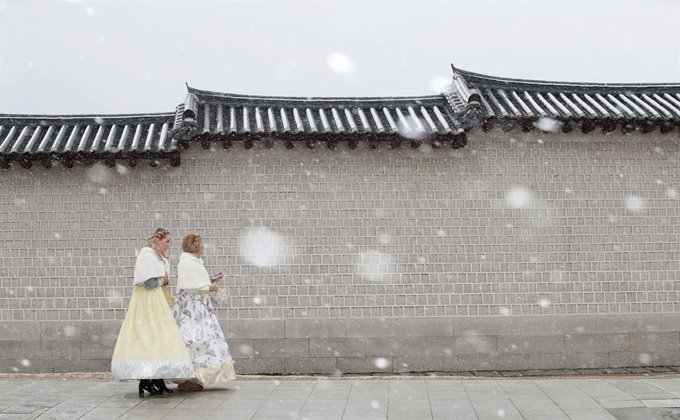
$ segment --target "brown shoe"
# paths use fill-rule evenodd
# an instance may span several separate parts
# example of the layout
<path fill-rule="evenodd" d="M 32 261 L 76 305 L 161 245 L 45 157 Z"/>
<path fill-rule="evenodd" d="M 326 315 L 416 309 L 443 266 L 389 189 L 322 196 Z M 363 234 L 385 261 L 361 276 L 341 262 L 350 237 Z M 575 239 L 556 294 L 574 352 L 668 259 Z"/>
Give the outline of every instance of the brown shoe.
<path fill-rule="evenodd" d="M 192 381 L 187 381 L 180 383 L 177 388 L 178 390 L 189 391 L 201 391 L 203 390 L 203 386 L 199 384 Z"/>

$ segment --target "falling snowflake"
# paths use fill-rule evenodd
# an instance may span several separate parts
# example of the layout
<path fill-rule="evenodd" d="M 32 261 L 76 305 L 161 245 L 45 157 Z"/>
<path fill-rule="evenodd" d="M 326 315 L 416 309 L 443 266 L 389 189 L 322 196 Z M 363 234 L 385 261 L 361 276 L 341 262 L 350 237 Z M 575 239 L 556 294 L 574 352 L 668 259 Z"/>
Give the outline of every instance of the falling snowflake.
<path fill-rule="evenodd" d="M 391 362 L 388 359 L 380 357 L 375 359 L 374 363 L 376 367 L 383 370 L 390 366 Z"/>
<path fill-rule="evenodd" d="M 544 132 L 548 132 L 553 133 L 557 132 L 561 129 L 562 123 L 554 119 L 547 117 L 541 117 L 538 121 L 534 123 L 534 126 Z"/>
<path fill-rule="evenodd" d="M 122 175 L 124 175 L 128 173 L 129 169 L 125 166 L 120 164 L 121 163 L 117 163 L 116 162 L 115 167 L 116 172 Z"/>
<path fill-rule="evenodd" d="M 446 77 L 440 76 L 436 76 L 430 80 L 430 88 L 433 93 L 438 94 L 442 93 L 446 88 L 451 86 L 451 79 Z"/>
<path fill-rule="evenodd" d="M 646 207 L 645 201 L 642 197 L 631 195 L 626 198 L 625 203 L 625 207 L 630 210 L 638 212 L 643 211 Z"/>
<path fill-rule="evenodd" d="M 355 68 L 355 64 L 353 60 L 348 56 L 342 53 L 335 52 L 328 55 L 327 60 L 327 64 L 329 68 L 333 71 L 337 73 L 345 74 L 353 72 Z"/>
<path fill-rule="evenodd" d="M 241 256 L 244 257 L 249 264 L 261 267 L 272 267 L 284 263 L 286 259 L 287 240 L 272 229 L 260 228 L 258 229 L 248 229 L 238 240 L 238 244 Z"/>
<path fill-rule="evenodd" d="M 88 180 L 94 183 L 99 184 L 107 183 L 111 178 L 111 173 L 108 167 L 100 163 L 96 163 L 90 168 L 86 172 L 86 176 Z"/>
<path fill-rule="evenodd" d="M 358 257 L 359 260 L 357 266 L 359 272 L 364 278 L 375 281 L 381 281 L 391 272 L 392 266 L 392 259 L 391 255 L 373 250 L 369 251 L 370 252 L 360 254 Z"/>
<path fill-rule="evenodd" d="M 526 189 L 522 188 L 514 188 L 507 191 L 505 195 L 505 199 L 507 204 L 512 208 L 524 208 L 528 207 L 531 203 L 532 196 L 530 191 Z"/>
<path fill-rule="evenodd" d="M 72 337 L 76 336 L 77 332 L 77 328 L 76 327 L 71 325 L 68 325 L 63 328 L 63 332 L 66 337 Z"/>

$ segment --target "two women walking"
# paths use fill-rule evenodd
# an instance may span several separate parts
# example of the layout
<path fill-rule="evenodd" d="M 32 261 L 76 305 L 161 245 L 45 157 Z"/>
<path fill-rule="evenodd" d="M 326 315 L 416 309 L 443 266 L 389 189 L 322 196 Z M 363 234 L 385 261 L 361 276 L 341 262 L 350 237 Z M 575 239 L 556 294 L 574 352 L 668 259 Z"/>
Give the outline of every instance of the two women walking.
<path fill-rule="evenodd" d="M 184 237 L 183 251 L 178 268 L 178 294 L 171 310 L 163 288 L 169 284 L 169 264 L 165 255 L 170 245 L 172 235 L 165 229 L 160 228 L 146 241 L 146 245 L 139 250 L 136 261 L 131 301 L 120 331 L 112 359 L 112 372 L 115 379 L 123 381 L 139 380 L 139 396 L 144 397 L 144 391 L 154 395 L 172 391 L 167 388 L 164 379 L 180 383 L 177 389 L 200 390 L 205 386 L 234 379 L 235 375 L 229 349 L 216 317 L 209 293 L 220 289 L 217 283 L 222 277 L 221 272 L 211 281 L 200 257 L 204 250 L 201 235 L 191 234 Z"/>

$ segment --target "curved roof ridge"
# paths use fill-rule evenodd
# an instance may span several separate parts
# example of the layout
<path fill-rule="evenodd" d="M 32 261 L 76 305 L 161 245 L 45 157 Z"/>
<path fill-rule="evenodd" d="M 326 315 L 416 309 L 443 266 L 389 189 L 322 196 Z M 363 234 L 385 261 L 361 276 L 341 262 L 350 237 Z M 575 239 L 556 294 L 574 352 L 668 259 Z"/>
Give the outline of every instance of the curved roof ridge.
<path fill-rule="evenodd" d="M 366 97 L 308 97 L 253 95 L 229 93 L 203 90 L 195 88 L 187 85 L 188 93 L 200 96 L 211 96 L 217 98 L 243 100 L 288 101 L 301 102 L 354 102 L 377 101 L 406 101 L 429 100 L 440 100 L 444 98 L 444 94 L 413 96 L 388 96 Z"/>
<path fill-rule="evenodd" d="M 453 71 L 463 76 L 468 81 L 472 80 L 477 81 L 482 81 L 516 85 L 517 84 L 544 86 L 548 85 L 556 87 L 570 87 L 587 88 L 589 87 L 600 88 L 680 88 L 680 82 L 676 83 L 664 82 L 666 83 L 606 83 L 584 82 L 568 82 L 539 80 L 510 78 L 488 75 L 465 70 L 452 66 Z"/>
<path fill-rule="evenodd" d="M 176 112 L 153 113 L 125 114 L 50 114 L 16 114 L 0 113 L 0 120 L 75 120 L 96 119 L 109 120 L 134 119 L 142 119 L 147 118 L 151 119 L 156 118 L 174 118 Z"/>

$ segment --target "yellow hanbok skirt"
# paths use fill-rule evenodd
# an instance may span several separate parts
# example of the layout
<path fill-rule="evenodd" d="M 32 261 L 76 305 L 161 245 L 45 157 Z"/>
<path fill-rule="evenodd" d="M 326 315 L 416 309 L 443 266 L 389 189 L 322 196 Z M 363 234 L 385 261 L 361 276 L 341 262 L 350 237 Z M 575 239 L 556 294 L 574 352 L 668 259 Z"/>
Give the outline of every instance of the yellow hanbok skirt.
<path fill-rule="evenodd" d="M 150 290 L 140 285 L 134 288 L 129 307 L 119 334 L 112 358 L 111 370 L 114 378 L 120 381 L 146 379 L 190 379 L 195 377 L 191 358 L 176 324 L 161 286 Z"/>

